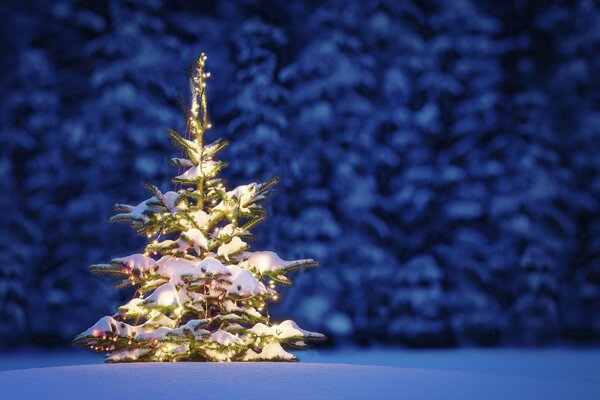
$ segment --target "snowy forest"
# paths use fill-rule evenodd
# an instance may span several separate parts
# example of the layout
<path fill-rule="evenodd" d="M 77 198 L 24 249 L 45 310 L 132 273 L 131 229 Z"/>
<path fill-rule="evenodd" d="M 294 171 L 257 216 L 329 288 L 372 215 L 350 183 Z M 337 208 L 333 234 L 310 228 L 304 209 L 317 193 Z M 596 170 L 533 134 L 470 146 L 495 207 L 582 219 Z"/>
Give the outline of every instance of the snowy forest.
<path fill-rule="evenodd" d="M 184 126 L 178 96 L 188 96 L 186 71 L 202 51 L 208 55 L 207 68 L 212 74 L 208 95 L 214 138 L 225 137 L 232 144 L 219 155 L 230 165 L 222 174 L 233 185 L 279 176 L 282 180 L 268 206 L 269 218 L 256 229 L 254 247 L 278 252 L 284 259 L 315 258 L 322 267 L 293 275 L 295 285 L 284 291 L 272 317 L 295 319 L 305 327 L 328 335 L 330 344 L 387 342 L 405 346 L 510 345 L 597 342 L 600 338 L 600 4 L 595 1 L 407 0 L 163 1 L 3 0 L 0 9 L 0 205 L 0 345 L 65 345 L 100 316 L 109 313 L 131 293 L 113 290 L 111 279 L 102 280 L 88 272 L 89 265 L 128 254 L 144 246 L 145 238 L 135 237 L 127 227 L 108 224 L 115 202 L 133 203 L 144 196 L 146 181 L 166 190 L 173 186 L 168 160 L 177 155 L 166 131 Z"/>

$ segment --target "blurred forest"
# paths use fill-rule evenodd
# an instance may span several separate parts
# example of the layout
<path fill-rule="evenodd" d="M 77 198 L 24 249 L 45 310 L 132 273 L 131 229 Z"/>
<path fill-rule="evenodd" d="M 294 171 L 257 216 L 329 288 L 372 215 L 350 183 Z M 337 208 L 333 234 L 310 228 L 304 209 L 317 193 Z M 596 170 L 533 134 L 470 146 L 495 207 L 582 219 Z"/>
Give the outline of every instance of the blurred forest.
<path fill-rule="evenodd" d="M 0 326 L 0 344 L 62 345 L 117 305 L 119 294 L 108 281 L 88 273 L 88 265 L 137 252 L 143 243 L 128 227 L 107 224 L 114 202 L 136 203 L 148 197 L 141 184 L 150 181 L 166 191 L 175 172 L 167 161 L 178 153 L 168 139 L 167 128 L 183 129 L 184 122 L 176 96 L 188 97 L 187 68 L 203 50 L 208 54 L 209 108 L 213 122 L 212 138 L 227 137 L 232 145 L 221 154 L 230 165 L 223 174 L 233 185 L 279 176 L 283 179 L 269 206 L 270 218 L 257 229 L 254 250 L 273 249 L 284 258 L 315 257 L 323 267 L 297 274 L 294 286 L 286 290 L 271 317 L 289 316 L 332 337 L 332 342 L 389 342 L 412 346 L 540 344 L 599 341 L 600 332 L 600 6 L 597 1 L 454 0 L 194 1 L 3 0 L 0 6 Z"/>

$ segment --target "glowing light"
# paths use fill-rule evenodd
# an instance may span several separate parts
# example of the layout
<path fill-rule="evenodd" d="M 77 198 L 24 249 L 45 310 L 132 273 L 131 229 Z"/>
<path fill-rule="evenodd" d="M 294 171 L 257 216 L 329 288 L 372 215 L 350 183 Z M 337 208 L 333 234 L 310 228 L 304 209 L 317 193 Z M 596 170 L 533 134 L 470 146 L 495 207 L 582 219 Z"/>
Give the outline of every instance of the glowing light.
<path fill-rule="evenodd" d="M 175 293 L 172 291 L 165 290 L 160 293 L 157 300 L 157 304 L 160 305 L 167 305 L 167 306 L 175 303 Z"/>
<path fill-rule="evenodd" d="M 261 271 L 267 271 L 270 269 L 271 265 L 271 257 L 267 254 L 255 254 L 252 259 L 252 263 Z"/>

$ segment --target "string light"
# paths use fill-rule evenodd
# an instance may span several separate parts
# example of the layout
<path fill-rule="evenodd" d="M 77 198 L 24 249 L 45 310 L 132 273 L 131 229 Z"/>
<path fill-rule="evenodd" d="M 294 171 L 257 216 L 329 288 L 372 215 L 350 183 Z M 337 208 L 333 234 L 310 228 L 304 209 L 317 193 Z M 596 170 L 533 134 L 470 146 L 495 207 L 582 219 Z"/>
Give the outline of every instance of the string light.
<path fill-rule="evenodd" d="M 237 297 L 228 297 L 228 289 L 235 286 L 231 279 L 226 279 L 220 275 L 202 278 L 191 275 L 195 279 L 182 278 L 176 286 L 176 290 L 185 290 L 190 300 L 181 305 L 179 301 L 176 307 L 153 307 L 141 305 L 143 312 L 130 310 L 114 317 L 123 329 L 127 327 L 146 334 L 146 339 L 118 333 L 93 330 L 91 335 L 95 337 L 102 335 L 102 340 L 89 338 L 83 345 L 97 351 L 120 350 L 126 343 L 132 349 L 153 350 L 142 357 L 142 360 L 157 361 L 176 361 L 189 359 L 196 350 L 206 350 L 207 358 L 216 361 L 239 361 L 245 350 L 277 341 L 272 338 L 252 335 L 243 322 L 235 328 L 222 312 L 228 299 L 237 311 L 230 311 L 236 314 L 248 311 L 256 314 L 269 306 L 269 300 L 278 300 L 278 296 L 274 289 L 281 280 L 268 275 L 262 276 L 260 266 L 253 264 L 246 267 L 263 289 L 268 285 L 267 293 Z M 182 193 L 186 198 L 177 211 L 185 214 L 200 209 L 208 212 L 208 225 L 214 232 L 230 222 L 234 232 L 227 239 L 235 237 L 241 229 L 238 224 L 245 225 L 251 217 L 240 211 L 241 196 L 229 195 L 221 179 L 206 180 L 192 188 L 183 189 L 181 182 L 175 184 L 173 190 L 178 194 Z M 175 213 L 158 211 L 151 214 L 151 219 L 144 224 L 140 234 L 146 234 L 149 242 L 143 252 L 145 256 L 160 254 L 174 258 L 192 254 L 181 261 L 189 261 L 195 263 L 208 257 L 223 260 L 214 247 L 223 239 L 205 233 L 209 241 L 208 249 L 190 246 L 181 240 L 179 233 L 190 228 L 192 224 Z M 206 106 L 205 82 L 212 74 L 203 70 L 207 56 L 202 52 L 191 78 L 192 99 L 191 114 L 183 138 L 199 148 L 200 160 L 190 160 L 196 165 L 207 159 L 212 160 L 212 155 L 204 154 L 202 135 L 213 126 L 208 121 Z M 145 260 L 145 274 L 132 263 L 123 275 L 127 277 L 121 284 L 139 285 L 133 290 L 133 299 L 144 299 L 145 294 L 153 296 L 164 281 L 165 275 L 172 281 L 176 274 L 159 270 L 163 265 L 160 260 Z M 166 327 L 172 330 L 182 327 L 189 322 L 188 313 L 193 314 L 193 308 L 199 314 L 204 314 L 207 331 L 222 330 L 234 335 L 238 343 L 242 338 L 243 344 L 231 343 L 224 345 L 204 342 L 206 330 L 199 331 L 194 325 L 192 339 L 180 335 L 164 337 L 157 334 L 157 329 Z M 139 358 L 134 352 L 127 356 L 112 355 L 111 361 L 131 361 Z M 161 242 L 161 235 L 167 235 L 170 229 L 170 234 L 179 236 L 172 246 L 166 246 L 166 239 Z M 179 162 L 177 166 L 180 175 L 180 169 L 187 163 Z M 221 206 L 218 211 L 204 205 Z M 136 319 L 130 327 L 125 320 Z M 264 317 L 268 326 L 268 311 Z M 171 223 L 175 224 L 172 228 L 164 227 Z M 181 159 L 186 159 L 182 148 Z M 148 261 L 152 261 L 152 267 L 147 267 Z M 225 254 L 228 264 L 232 264 Z M 204 286 L 204 294 L 199 293 Z M 182 338 L 190 342 L 178 341 Z M 281 356 L 276 354 L 273 359 Z"/>

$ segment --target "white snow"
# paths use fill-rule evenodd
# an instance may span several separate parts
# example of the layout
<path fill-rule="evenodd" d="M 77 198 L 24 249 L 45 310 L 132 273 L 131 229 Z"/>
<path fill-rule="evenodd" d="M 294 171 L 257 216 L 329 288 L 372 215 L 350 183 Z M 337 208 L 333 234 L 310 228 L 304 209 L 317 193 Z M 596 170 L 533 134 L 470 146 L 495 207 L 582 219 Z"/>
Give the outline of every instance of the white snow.
<path fill-rule="evenodd" d="M 195 332 L 198 334 L 205 334 L 210 332 L 203 329 L 199 329 L 200 326 L 204 325 L 207 321 L 203 319 L 201 320 L 196 319 L 188 321 L 185 325 L 183 325 L 178 328 L 172 330 L 172 334 L 183 335 L 187 331 Z"/>
<path fill-rule="evenodd" d="M 198 253 L 203 249 L 207 249 L 208 245 L 208 241 L 203 232 L 195 228 L 193 228 L 181 233 L 181 238 L 191 244 Z"/>
<path fill-rule="evenodd" d="M 113 335 L 117 335 L 123 337 L 132 337 L 143 331 L 143 327 L 133 326 L 117 320 L 110 316 L 105 316 L 101 318 L 92 326 L 77 336 L 80 337 L 91 336 L 101 338 L 104 334 Z"/>
<path fill-rule="evenodd" d="M 150 351 L 147 349 L 134 349 L 132 350 L 126 350 L 113 352 L 107 355 L 107 360 L 115 361 L 115 362 L 139 359 L 139 358 Z"/>
<path fill-rule="evenodd" d="M 228 293 L 243 296 L 249 295 L 270 294 L 269 290 L 265 287 L 263 283 L 258 281 L 250 271 L 239 267 L 235 265 L 228 265 L 227 267 L 231 274 L 231 285 L 228 290 Z"/>
<path fill-rule="evenodd" d="M 145 316 L 148 310 L 143 307 L 144 299 L 138 298 L 134 298 L 124 305 L 120 306 L 118 309 L 119 313 L 126 314 L 129 316 Z"/>
<path fill-rule="evenodd" d="M 293 320 L 287 320 L 277 325 L 273 325 L 271 328 L 276 334 L 280 339 L 284 339 L 297 338 L 299 339 L 306 338 L 324 339 L 326 337 L 322 334 L 305 330 L 299 327 Z"/>
<path fill-rule="evenodd" d="M 248 361 L 268 359 L 295 360 L 295 357 L 291 354 L 285 351 L 278 342 L 273 342 L 266 345 L 258 354 L 251 349 L 247 351 L 244 360 Z"/>
<path fill-rule="evenodd" d="M 232 344 L 243 344 L 243 341 L 238 337 L 226 331 L 222 330 L 218 330 L 210 335 L 210 340 L 226 346 Z"/>
<path fill-rule="evenodd" d="M 304 259 L 288 261 L 283 260 L 275 253 L 271 251 L 259 251 L 255 252 L 247 252 L 242 255 L 246 259 L 239 265 L 246 267 L 251 266 L 257 269 L 259 272 L 264 273 L 276 271 L 284 271 L 299 265 L 314 263 L 314 259 Z"/>
<path fill-rule="evenodd" d="M 547 379 L 428 369 L 332 364 L 296 363 L 187 363 L 149 363 L 82 365 L 50 368 L 26 369 L 0 372 L 0 392 L 3 398 L 14 400 L 45 399 L 54 400 L 103 400 L 111 398 L 159 400 L 170 399 L 185 400 L 189 399 L 254 400 L 277 399 L 306 399 L 449 400 L 566 399 L 589 400 L 600 398 L 600 384 L 597 379 L 586 384 L 558 379 Z"/>
<path fill-rule="evenodd" d="M 229 270 L 219 261 L 212 257 L 207 257 L 201 261 L 198 265 L 201 271 L 208 275 L 223 275 L 230 274 Z"/>
<path fill-rule="evenodd" d="M 123 211 L 111 217 L 111 220 L 116 220 L 121 217 L 130 218 L 134 219 L 138 221 L 147 222 L 149 219 L 146 213 L 157 210 L 152 204 L 156 201 L 156 197 L 152 197 L 141 202 L 135 206 L 124 204 L 117 204 L 116 207 L 123 210 Z"/>
<path fill-rule="evenodd" d="M 250 212 L 249 205 L 256 199 L 259 187 L 258 184 L 253 182 L 249 184 L 239 186 L 225 193 L 225 199 L 215 206 L 213 210 L 220 211 L 230 211 L 233 209 L 237 209 L 242 212 Z"/>
<path fill-rule="evenodd" d="M 172 212 L 175 212 L 179 209 L 176 207 L 176 203 L 180 196 L 180 194 L 176 192 L 172 191 L 168 191 L 164 193 L 163 194 L 163 198 L 167 209 Z"/>
<path fill-rule="evenodd" d="M 213 142 L 209 144 L 204 146 L 204 155 L 206 156 L 210 156 L 214 155 L 217 149 L 223 144 L 223 140 L 222 139 L 218 139 Z"/>
<path fill-rule="evenodd" d="M 210 221 L 210 216 L 204 211 L 199 209 L 194 211 L 189 212 L 190 217 L 193 219 L 197 226 L 201 228 L 205 228 L 208 224 Z"/>
<path fill-rule="evenodd" d="M 286 320 L 279 324 L 276 324 L 270 327 L 262 323 L 257 323 L 247 331 L 257 336 L 273 336 L 282 340 L 291 339 L 295 339 L 300 340 L 306 338 L 323 339 L 326 337 L 319 333 L 309 331 L 302 329 L 292 320 Z"/>
<path fill-rule="evenodd" d="M 179 283 L 177 280 L 179 276 L 183 274 L 190 269 L 194 268 L 195 264 L 193 261 L 187 259 L 170 256 L 164 256 L 156 262 L 159 266 L 158 273 L 162 276 L 169 278 L 173 278 L 173 283 Z"/>
<path fill-rule="evenodd" d="M 136 337 L 136 339 L 143 340 L 150 340 L 154 339 L 158 340 L 162 340 L 166 338 L 167 334 L 172 332 L 173 331 L 170 327 L 162 326 L 152 331 L 146 331 L 139 333 Z"/>
<path fill-rule="evenodd" d="M 243 229 L 233 224 L 228 224 L 225 226 L 217 230 L 216 235 L 219 238 L 229 237 L 240 234 L 244 233 Z"/>
<path fill-rule="evenodd" d="M 177 289 L 174 284 L 169 282 L 159 287 L 149 296 L 145 299 L 144 304 L 149 305 L 164 307 L 175 306 L 181 306 L 181 301 Z"/>
<path fill-rule="evenodd" d="M 274 332 L 271 328 L 266 325 L 262 323 L 257 323 L 251 328 L 246 331 L 249 333 L 251 333 L 257 336 L 275 336 Z"/>
<path fill-rule="evenodd" d="M 156 266 L 156 261 L 153 259 L 143 254 L 135 254 L 125 257 L 115 258 L 111 260 L 111 263 L 127 267 L 128 268 L 133 271 L 145 272 L 150 270 Z"/>
<path fill-rule="evenodd" d="M 247 243 L 241 240 L 239 237 L 235 236 L 229 242 L 222 245 L 218 248 L 217 252 L 218 256 L 224 257 L 227 260 L 229 260 L 229 256 L 236 253 L 240 252 L 248 247 Z"/>
<path fill-rule="evenodd" d="M 254 182 L 247 184 L 238 186 L 231 190 L 226 193 L 229 198 L 234 198 L 239 200 L 241 205 L 245 205 L 249 202 L 253 200 L 258 190 L 258 184 Z"/>
<path fill-rule="evenodd" d="M 185 181 L 194 181 L 199 178 L 206 177 L 210 178 L 215 174 L 220 164 L 219 162 L 211 160 L 204 160 L 201 165 L 193 167 L 187 170 L 182 174 L 175 177 L 175 179 Z"/>
<path fill-rule="evenodd" d="M 161 313 L 152 313 L 152 311 L 149 315 L 149 320 L 142 325 L 146 328 L 153 328 L 155 329 L 159 327 L 165 326 L 170 328 L 174 328 L 176 324 L 174 320 Z"/>

